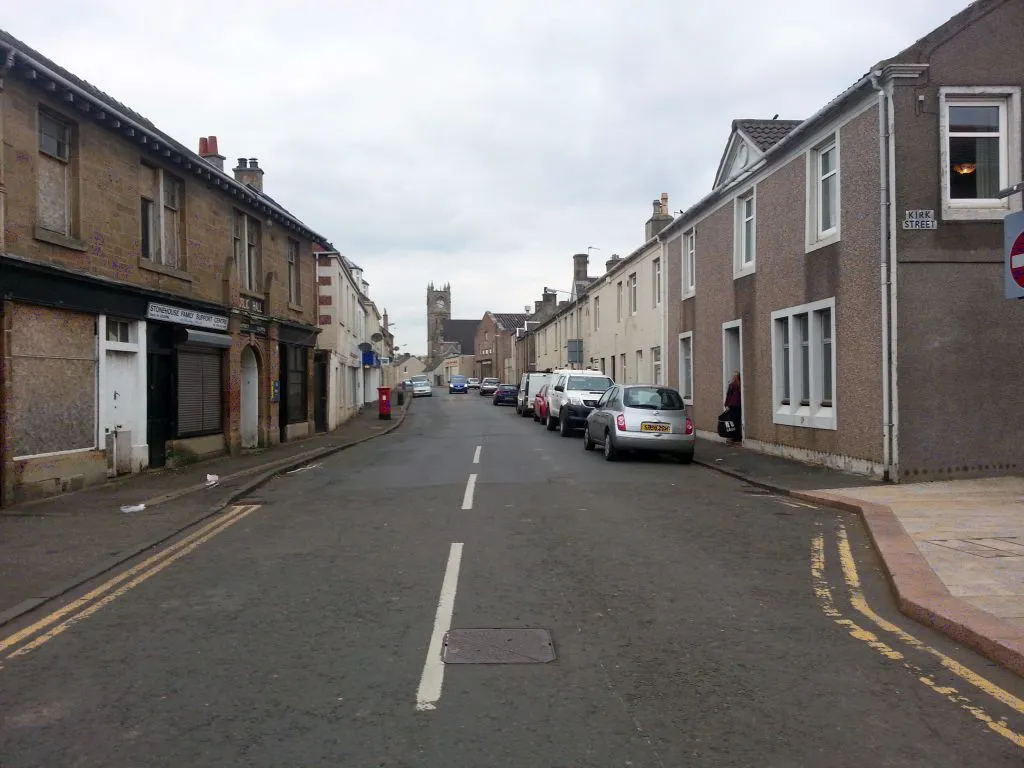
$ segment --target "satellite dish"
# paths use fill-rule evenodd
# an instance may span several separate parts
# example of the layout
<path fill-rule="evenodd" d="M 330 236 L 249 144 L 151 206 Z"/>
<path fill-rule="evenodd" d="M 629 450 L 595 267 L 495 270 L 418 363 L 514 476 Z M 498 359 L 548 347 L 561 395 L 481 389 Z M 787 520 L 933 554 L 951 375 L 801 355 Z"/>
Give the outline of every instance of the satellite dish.
<path fill-rule="evenodd" d="M 371 351 L 372 345 L 368 343 L 364 342 L 360 344 L 359 343 L 358 347 L 362 352 L 366 352 Z"/>
<path fill-rule="evenodd" d="M 379 333 L 373 333 L 371 336 L 371 340 L 376 343 L 377 342 L 381 342 L 379 341 L 383 340 L 383 335 Z"/>

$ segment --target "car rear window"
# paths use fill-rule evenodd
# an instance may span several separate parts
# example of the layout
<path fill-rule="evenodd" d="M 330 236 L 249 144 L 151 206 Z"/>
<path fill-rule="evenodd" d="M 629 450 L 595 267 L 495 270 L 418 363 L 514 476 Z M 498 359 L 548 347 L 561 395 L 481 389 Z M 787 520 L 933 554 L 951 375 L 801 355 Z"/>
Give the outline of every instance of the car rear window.
<path fill-rule="evenodd" d="M 678 392 L 673 388 L 653 387 L 633 387 L 626 389 L 623 395 L 623 402 L 626 407 L 655 410 L 684 410 L 684 403 Z"/>
<path fill-rule="evenodd" d="M 497 384 L 499 383 L 499 379 L 495 378 L 484 378 L 481 383 L 493 384 Z"/>
<path fill-rule="evenodd" d="M 454 383 L 464 383 L 467 381 L 467 377 L 460 375 L 455 375 L 450 379 Z"/>
<path fill-rule="evenodd" d="M 428 382 L 428 377 L 425 375 L 415 375 L 410 378 L 414 383 L 421 382 Z"/>
<path fill-rule="evenodd" d="M 593 376 L 569 376 L 566 388 L 568 390 L 579 390 L 599 392 L 603 392 L 613 385 L 612 381 L 609 377 Z"/>

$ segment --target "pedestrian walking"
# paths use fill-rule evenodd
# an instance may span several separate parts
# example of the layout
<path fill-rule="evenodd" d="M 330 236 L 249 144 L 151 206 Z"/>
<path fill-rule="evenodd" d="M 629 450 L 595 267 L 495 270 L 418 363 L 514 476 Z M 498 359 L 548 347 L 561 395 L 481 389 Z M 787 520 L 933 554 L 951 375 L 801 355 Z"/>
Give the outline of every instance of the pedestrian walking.
<path fill-rule="evenodd" d="M 729 441 L 732 444 L 738 444 L 742 442 L 742 399 L 740 381 L 740 371 L 734 371 L 732 378 L 728 386 L 724 405 L 728 414 L 728 418 L 735 426 L 735 430 Z"/>

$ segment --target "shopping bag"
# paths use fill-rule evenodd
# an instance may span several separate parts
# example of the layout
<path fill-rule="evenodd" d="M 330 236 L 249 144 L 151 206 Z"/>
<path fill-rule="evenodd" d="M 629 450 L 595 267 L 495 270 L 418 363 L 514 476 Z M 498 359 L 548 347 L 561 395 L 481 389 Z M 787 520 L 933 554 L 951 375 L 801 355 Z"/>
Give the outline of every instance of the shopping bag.
<path fill-rule="evenodd" d="M 718 418 L 718 434 L 721 437 L 733 440 L 738 431 L 736 423 L 730 416 L 730 412 L 726 409 Z"/>

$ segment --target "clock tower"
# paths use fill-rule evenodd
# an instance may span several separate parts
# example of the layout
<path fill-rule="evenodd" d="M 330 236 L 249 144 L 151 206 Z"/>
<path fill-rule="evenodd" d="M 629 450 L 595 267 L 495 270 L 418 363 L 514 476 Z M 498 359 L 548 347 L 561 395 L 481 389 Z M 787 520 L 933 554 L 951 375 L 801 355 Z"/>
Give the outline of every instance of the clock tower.
<path fill-rule="evenodd" d="M 427 289 L 427 324 L 428 342 L 427 349 L 429 358 L 434 366 L 439 362 L 441 355 L 441 342 L 443 338 L 443 321 L 451 318 L 451 294 L 450 285 L 446 283 L 443 288 L 435 289 L 432 282 Z"/>

